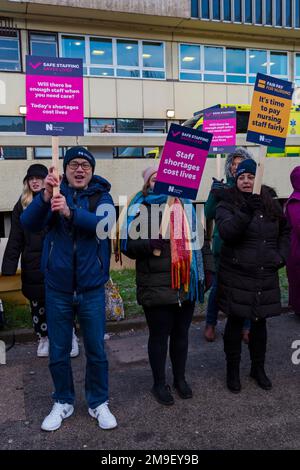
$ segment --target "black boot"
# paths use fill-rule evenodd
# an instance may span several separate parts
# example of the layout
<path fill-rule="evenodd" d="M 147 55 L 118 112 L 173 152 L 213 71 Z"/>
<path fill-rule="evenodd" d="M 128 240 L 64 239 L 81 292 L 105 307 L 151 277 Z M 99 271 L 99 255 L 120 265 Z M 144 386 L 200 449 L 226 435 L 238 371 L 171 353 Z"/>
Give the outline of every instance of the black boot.
<path fill-rule="evenodd" d="M 154 384 L 151 390 L 152 393 L 155 398 L 158 402 L 159 403 L 164 405 L 169 406 L 174 404 L 174 399 L 171 393 L 170 386 L 165 384 Z"/>
<path fill-rule="evenodd" d="M 227 362 L 227 388 L 233 393 L 238 393 L 241 391 L 241 387 L 239 369 L 239 364 Z"/>
<path fill-rule="evenodd" d="M 192 398 L 193 395 L 192 390 L 188 384 L 187 383 L 185 379 L 180 379 L 178 380 L 174 379 L 173 387 L 174 387 L 178 394 L 180 398 L 184 399 L 188 399 Z"/>
<path fill-rule="evenodd" d="M 239 393 L 241 390 L 240 376 L 239 372 L 241 356 L 241 342 L 242 338 L 243 318 L 229 316 L 225 326 L 224 335 L 224 351 L 226 355 L 227 367 L 227 386 L 229 390 L 233 393 Z"/>
<path fill-rule="evenodd" d="M 251 377 L 257 381 L 258 386 L 265 390 L 269 390 L 272 388 L 272 384 L 270 380 L 267 376 L 264 369 L 264 365 L 262 364 L 258 364 L 252 363 L 250 374 Z"/>

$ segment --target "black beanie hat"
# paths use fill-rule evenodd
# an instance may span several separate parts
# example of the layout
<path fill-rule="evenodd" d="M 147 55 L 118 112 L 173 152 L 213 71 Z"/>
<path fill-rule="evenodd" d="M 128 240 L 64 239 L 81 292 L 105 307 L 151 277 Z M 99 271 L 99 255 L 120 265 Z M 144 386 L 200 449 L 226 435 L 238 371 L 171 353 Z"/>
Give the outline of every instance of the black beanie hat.
<path fill-rule="evenodd" d="M 249 173 L 253 175 L 257 174 L 256 173 L 256 169 L 257 165 L 255 161 L 252 159 L 247 159 L 239 163 L 236 172 L 236 182 L 238 178 L 238 177 L 245 173 Z"/>
<path fill-rule="evenodd" d="M 65 155 L 63 163 L 63 169 L 65 174 L 66 170 L 66 167 L 69 162 L 74 159 L 78 157 L 84 159 L 88 161 L 92 167 L 92 171 L 94 172 L 95 164 L 95 159 L 93 155 L 86 149 L 83 147 L 77 146 L 69 149 L 67 151 Z"/>
<path fill-rule="evenodd" d="M 48 174 L 48 170 L 47 167 L 41 164 L 33 164 L 28 168 L 27 173 L 23 180 L 23 183 L 31 177 L 40 177 L 44 179 L 45 179 Z"/>

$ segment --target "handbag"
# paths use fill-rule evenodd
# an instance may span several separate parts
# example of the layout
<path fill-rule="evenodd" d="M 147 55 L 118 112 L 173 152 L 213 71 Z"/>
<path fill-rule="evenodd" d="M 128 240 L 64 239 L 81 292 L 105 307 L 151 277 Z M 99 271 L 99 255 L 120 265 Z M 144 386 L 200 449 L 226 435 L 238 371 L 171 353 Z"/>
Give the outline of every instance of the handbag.
<path fill-rule="evenodd" d="M 105 297 L 106 319 L 108 321 L 119 321 L 125 318 L 124 309 L 123 300 L 121 296 L 118 288 L 116 284 L 114 284 L 111 277 L 105 285 Z"/>

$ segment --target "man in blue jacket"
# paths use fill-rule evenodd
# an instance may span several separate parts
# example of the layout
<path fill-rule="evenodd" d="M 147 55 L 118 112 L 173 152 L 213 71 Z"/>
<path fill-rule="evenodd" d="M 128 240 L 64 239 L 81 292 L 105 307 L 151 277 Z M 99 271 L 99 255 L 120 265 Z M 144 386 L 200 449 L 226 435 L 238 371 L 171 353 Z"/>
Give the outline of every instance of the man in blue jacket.
<path fill-rule="evenodd" d="M 35 232 L 48 227 L 43 249 L 41 268 L 45 276 L 47 321 L 50 346 L 50 359 L 49 366 L 55 389 L 53 396 L 55 402 L 49 415 L 44 419 L 41 428 L 46 431 L 54 431 L 60 427 L 63 420 L 73 414 L 75 397 L 70 357 L 74 314 L 78 315 L 84 342 L 87 362 L 86 369 L 85 391 L 89 414 L 98 420 L 99 426 L 103 429 L 111 429 L 117 426 L 116 420 L 108 408 L 108 364 L 104 348 L 105 320 L 105 302 L 104 285 L 109 277 L 110 251 L 110 240 L 101 236 L 101 241 L 96 235 L 97 224 L 103 219 L 105 210 L 114 211 L 113 201 L 109 194 L 110 184 L 102 177 L 94 175 L 95 160 L 92 154 L 83 147 L 73 147 L 66 152 L 63 164 L 64 174 L 58 195 L 53 196 L 53 188 L 59 186 L 59 182 L 55 176 L 51 167 L 45 181 L 45 187 L 22 214 L 21 221 L 24 227 Z"/>

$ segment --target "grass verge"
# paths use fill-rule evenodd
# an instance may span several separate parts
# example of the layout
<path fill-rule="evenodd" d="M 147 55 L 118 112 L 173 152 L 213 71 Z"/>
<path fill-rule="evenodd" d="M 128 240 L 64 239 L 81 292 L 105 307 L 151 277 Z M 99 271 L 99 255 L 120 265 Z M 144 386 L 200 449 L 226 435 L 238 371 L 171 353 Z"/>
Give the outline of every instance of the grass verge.
<path fill-rule="evenodd" d="M 136 317 L 143 314 L 143 310 L 141 306 L 137 304 L 136 297 L 135 270 L 131 269 L 127 269 L 123 270 L 116 270 L 111 272 L 111 277 L 118 287 L 124 303 L 125 319 L 135 318 Z M 32 328 L 32 323 L 29 305 L 17 305 L 5 302 L 4 305 L 4 310 L 6 321 L 5 329 Z M 282 268 L 279 273 L 282 301 L 283 306 L 288 304 L 288 283 L 285 268 Z M 202 313 L 205 309 L 208 295 L 206 294 L 204 304 L 197 307 Z"/>

